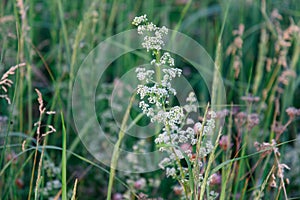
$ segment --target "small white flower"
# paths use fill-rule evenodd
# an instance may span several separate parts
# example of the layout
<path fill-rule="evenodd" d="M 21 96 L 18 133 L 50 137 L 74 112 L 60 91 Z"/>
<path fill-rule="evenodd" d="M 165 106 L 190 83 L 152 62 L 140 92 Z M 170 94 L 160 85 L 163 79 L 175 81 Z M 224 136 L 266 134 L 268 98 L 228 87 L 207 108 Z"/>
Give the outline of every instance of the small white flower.
<path fill-rule="evenodd" d="M 156 64 L 156 60 L 154 58 L 150 63 L 151 65 L 155 65 Z"/>
<path fill-rule="evenodd" d="M 171 160 L 169 158 L 165 158 L 159 163 L 159 167 L 162 169 L 166 169 L 164 168 L 169 165 L 170 163 L 171 165 Z"/>
<path fill-rule="evenodd" d="M 191 142 L 192 145 L 196 145 L 197 143 L 197 139 L 192 139 Z"/>
<path fill-rule="evenodd" d="M 147 94 L 148 87 L 143 85 L 138 85 L 137 90 L 137 95 L 138 93 L 140 95 L 140 99 L 144 99 L 144 98 Z"/>
<path fill-rule="evenodd" d="M 132 23 L 133 25 L 137 26 L 148 21 L 146 14 L 138 17 L 135 17 Z"/>
<path fill-rule="evenodd" d="M 186 133 L 189 135 L 192 135 L 192 137 L 195 133 L 193 128 L 189 127 L 186 129 Z"/>
<path fill-rule="evenodd" d="M 176 169 L 174 168 L 166 168 L 166 175 L 167 177 L 172 176 L 173 178 L 176 174 Z"/>
<path fill-rule="evenodd" d="M 183 107 L 187 113 L 196 112 L 197 112 L 197 106 L 193 104 L 189 105 L 184 105 L 184 107 Z"/>
<path fill-rule="evenodd" d="M 207 152 L 211 152 L 213 150 L 214 146 L 213 146 L 211 141 L 210 140 L 206 142 L 206 144 Z"/>
<path fill-rule="evenodd" d="M 186 123 L 187 125 L 194 124 L 195 123 L 193 119 L 189 118 L 187 118 Z"/>
<path fill-rule="evenodd" d="M 195 96 L 195 93 L 194 92 L 190 92 L 186 100 L 188 103 L 195 103 L 197 100 Z"/>
<path fill-rule="evenodd" d="M 160 51 L 164 45 L 164 40 L 163 42 L 162 38 L 154 36 L 145 36 L 144 38 L 144 42 L 142 43 L 142 47 L 146 48 L 147 50 L 148 53 L 150 51 L 148 50 L 153 50 Z"/>
<path fill-rule="evenodd" d="M 188 138 L 182 135 L 180 135 L 179 138 L 179 142 L 182 143 L 186 143 L 188 140 Z"/>
<path fill-rule="evenodd" d="M 175 64 L 174 60 L 168 52 L 165 52 L 160 59 L 160 63 L 163 64 L 167 64 L 172 67 L 172 66 L 176 65 Z"/>

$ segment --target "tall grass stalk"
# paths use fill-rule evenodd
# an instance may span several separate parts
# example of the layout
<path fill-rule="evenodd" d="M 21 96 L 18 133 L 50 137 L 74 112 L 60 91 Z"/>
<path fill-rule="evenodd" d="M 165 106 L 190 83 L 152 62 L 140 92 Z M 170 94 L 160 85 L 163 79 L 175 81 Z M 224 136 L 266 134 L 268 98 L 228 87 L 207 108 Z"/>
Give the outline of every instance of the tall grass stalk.
<path fill-rule="evenodd" d="M 252 92 L 254 96 L 258 94 L 257 93 L 259 88 L 259 86 L 263 78 L 263 72 L 265 67 L 264 62 L 265 64 L 265 58 L 267 57 L 268 47 L 268 36 L 265 28 L 262 28 L 261 33 L 259 46 L 259 50 L 257 62 L 256 67 L 256 71 L 254 79 L 253 88 L 253 92 Z"/>
<path fill-rule="evenodd" d="M 130 111 L 132 107 L 133 103 L 135 99 L 135 93 L 130 99 L 129 104 L 127 108 L 121 124 L 120 131 L 118 134 L 118 139 L 115 145 L 114 146 L 111 162 L 110 167 L 110 172 L 108 185 L 107 196 L 106 200 L 111 200 L 113 183 L 114 181 L 116 170 L 117 165 L 119 156 L 119 150 L 122 142 L 125 135 L 125 132 L 127 128 L 127 122 L 130 116 Z"/>
<path fill-rule="evenodd" d="M 38 98 L 37 98 L 39 106 L 39 117 L 38 121 L 33 126 L 37 126 L 36 133 L 36 138 L 37 136 L 33 164 L 33 166 L 31 175 L 30 186 L 29 190 L 28 199 L 30 199 L 32 190 L 34 177 L 35 173 L 35 169 L 37 161 L 37 155 L 40 148 L 39 144 L 43 138 L 45 138 L 47 135 L 57 131 L 50 125 L 43 125 L 42 122 L 44 115 L 46 114 L 50 115 L 55 113 L 51 111 L 46 111 L 46 109 L 44 106 L 43 100 L 41 92 L 37 89 L 35 89 L 37 94 Z M 41 180 L 41 173 L 43 160 L 45 147 L 46 145 L 46 139 L 44 139 L 41 152 L 38 168 L 38 171 L 36 179 L 35 194 L 34 199 L 38 199 L 39 197 L 39 188 Z M 42 127 L 46 127 L 46 131 L 42 133 Z"/>
<path fill-rule="evenodd" d="M 78 180 L 76 177 L 73 189 L 73 192 L 71 200 L 76 200 L 76 193 L 78 181 Z"/>
<path fill-rule="evenodd" d="M 219 144 L 219 140 L 221 136 L 223 128 L 221 126 L 220 129 L 218 133 L 217 138 L 215 142 L 214 148 L 210 154 L 206 169 L 205 168 L 205 173 L 202 184 L 201 183 L 200 194 L 200 198 L 198 199 L 202 200 L 205 199 L 204 195 L 206 190 L 208 178 L 211 174 L 211 169 L 213 161 L 214 163 L 215 157 L 215 152 Z"/>
<path fill-rule="evenodd" d="M 67 200 L 67 174 L 66 170 L 67 166 L 66 156 L 67 152 L 67 135 L 64 119 L 63 113 L 61 111 L 62 128 L 63 128 L 62 133 L 62 166 L 61 165 L 62 171 L 62 200 Z"/>
<path fill-rule="evenodd" d="M 213 110 L 215 109 L 214 106 L 216 105 L 220 105 L 221 103 L 221 95 L 225 95 L 223 94 L 222 93 L 222 83 L 218 82 L 220 81 L 218 78 L 218 74 L 222 72 L 222 39 L 225 26 L 227 17 L 228 17 L 229 7 L 230 9 L 231 0 L 227 1 L 227 5 L 223 19 L 223 20 L 220 32 L 218 36 L 217 47 L 216 46 L 215 66 L 213 78 L 212 88 L 211 101 L 212 108 Z"/>
<path fill-rule="evenodd" d="M 43 161 L 45 148 L 44 148 L 46 144 L 46 140 L 44 140 L 42 147 L 41 154 L 39 159 L 41 160 L 39 160 L 38 171 L 36 181 L 35 191 L 35 195 L 34 199 L 37 200 L 39 199 L 39 188 L 42 181 L 42 177 L 41 174 Z"/>
<path fill-rule="evenodd" d="M 226 193 L 231 193 L 231 192 L 232 187 L 229 186 L 231 186 L 233 181 L 233 177 L 232 174 L 234 174 L 232 168 L 233 162 L 231 162 L 227 165 L 229 166 L 224 166 L 222 169 L 222 180 L 221 187 L 220 200 L 225 200 L 227 196 Z M 231 145 L 232 130 L 233 124 L 233 112 L 230 113 L 228 124 L 227 127 L 228 131 L 227 135 L 229 139 L 227 144 L 230 148 Z M 232 153 L 232 149 L 231 148 L 226 149 L 226 153 L 222 155 L 222 163 L 224 163 L 228 160 L 230 160 L 230 157 Z M 231 102 L 231 111 L 233 110 L 233 105 Z"/>
<path fill-rule="evenodd" d="M 37 156 L 39 148 L 39 141 L 40 143 L 39 138 L 40 140 L 39 136 L 40 137 L 38 134 L 37 138 L 36 147 L 34 155 L 33 163 L 32 168 L 31 176 L 29 188 L 28 198 L 26 199 L 30 200 L 31 198 L 32 189 L 33 185 L 35 171 L 37 160 Z M 40 122 L 41 124 L 42 118 L 42 114 L 40 114 L 38 122 Z M 37 132 L 40 133 L 40 124 L 37 129 Z"/>
<path fill-rule="evenodd" d="M 106 31 L 106 36 L 108 37 L 112 35 L 113 26 L 117 15 L 118 13 L 118 2 L 117 0 L 113 0 L 111 11 L 109 15 L 108 24 L 107 22 Z"/>
<path fill-rule="evenodd" d="M 73 71 L 70 64 L 71 56 L 70 46 L 68 36 L 67 28 L 65 23 L 64 12 L 62 2 L 62 0 L 56 0 L 56 2 L 58 10 L 58 14 L 60 22 L 61 28 L 62 26 L 61 32 L 62 30 L 62 35 L 64 43 L 64 47 L 66 51 L 65 53 L 66 57 L 66 59 L 69 69 L 69 77 L 70 75 L 69 82 L 69 86 L 73 84 L 73 78 L 71 77 L 74 77 Z M 70 126 L 68 125 L 71 123 L 70 118 L 71 120 L 71 103 L 69 103 L 67 107 L 67 119 L 69 123 L 67 123 L 66 130 L 67 132 L 71 131 L 69 129 Z M 68 97 L 72 95 L 71 94 L 72 90 L 69 90 L 68 93 Z M 69 98 L 68 99 L 69 101 Z"/>
<path fill-rule="evenodd" d="M 188 11 L 192 3 L 192 0 L 189 0 L 186 4 L 181 13 L 180 18 L 174 29 L 176 31 L 178 31 L 179 30 L 181 25 L 182 25 L 182 22 Z"/>
<path fill-rule="evenodd" d="M 24 53 L 24 41 L 25 43 L 24 34 L 24 21 L 22 22 L 19 18 L 19 12 L 22 12 L 24 16 L 26 14 L 23 2 L 23 0 L 19 0 L 18 3 L 19 9 L 15 3 L 14 8 L 14 16 L 16 20 L 16 29 L 18 40 L 18 53 L 17 62 L 21 61 L 22 62 L 26 61 L 25 60 Z M 19 89 L 18 95 L 17 102 L 16 102 L 18 109 L 20 117 L 19 118 L 19 129 L 22 133 L 23 131 L 23 126 L 24 124 L 23 119 L 24 117 L 23 112 L 24 84 L 24 80 L 25 74 L 24 69 L 19 71 L 19 77 L 20 75 L 18 91 Z M 26 18 L 23 19 L 26 20 Z"/>

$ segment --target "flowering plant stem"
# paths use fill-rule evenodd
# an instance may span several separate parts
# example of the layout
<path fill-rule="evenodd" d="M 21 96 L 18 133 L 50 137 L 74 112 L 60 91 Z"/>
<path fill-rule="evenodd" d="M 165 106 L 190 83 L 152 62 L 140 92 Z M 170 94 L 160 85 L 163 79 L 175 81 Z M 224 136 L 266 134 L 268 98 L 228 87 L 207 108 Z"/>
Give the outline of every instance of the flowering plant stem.
<path fill-rule="evenodd" d="M 200 167 L 198 162 L 199 158 L 199 155 L 201 144 L 203 137 L 204 126 L 203 125 L 200 132 L 198 136 L 197 134 L 198 139 L 197 137 L 196 151 L 196 157 L 195 170 L 194 174 L 200 174 Z M 207 115 L 209 107 L 209 102 L 206 107 L 206 109 L 204 115 L 203 124 L 205 124 L 206 123 Z M 196 196 L 200 196 L 198 195 L 199 191 L 197 190 L 198 188 L 194 187 L 195 191 L 194 192 Z M 196 184 L 199 180 L 198 176 L 197 175 L 195 178 L 196 178 Z"/>
<path fill-rule="evenodd" d="M 205 175 L 203 181 L 202 185 L 201 183 L 200 194 L 200 198 L 198 199 L 203 200 L 204 198 L 204 194 L 207 184 L 207 183 L 210 173 L 211 166 L 213 162 L 215 159 L 215 152 L 218 146 L 220 137 L 222 132 L 222 128 L 220 128 L 215 144 L 213 151 L 212 151 L 210 156 L 208 162 L 207 166 L 205 170 Z"/>
<path fill-rule="evenodd" d="M 160 85 L 161 81 L 161 74 L 160 67 L 155 67 L 156 80 Z M 161 58 L 160 54 L 160 51 L 156 51 L 155 53 L 154 51 L 154 54 L 156 58 L 156 63 L 159 63 L 160 61 L 160 56 Z"/>
<path fill-rule="evenodd" d="M 123 119 L 122 122 L 120 131 L 118 135 L 118 139 L 114 147 L 110 167 L 110 173 L 108 187 L 107 196 L 107 200 L 111 200 L 112 188 L 115 175 L 115 171 L 116 169 L 119 156 L 119 149 L 121 145 L 123 139 L 125 135 L 126 128 L 126 124 L 128 120 L 130 112 L 130 110 L 135 99 L 135 95 L 132 95 L 129 104 L 127 108 Z"/>
<path fill-rule="evenodd" d="M 175 156 L 177 164 L 178 164 L 180 172 L 181 178 L 183 181 L 185 178 L 184 172 L 182 166 L 180 162 L 180 160 L 177 155 L 175 151 L 175 148 L 174 147 L 170 147 L 173 149 L 171 149 Z M 186 197 L 188 197 L 188 190 L 185 184 L 185 183 L 179 181 L 179 182 L 183 188 L 185 193 Z M 166 124 L 166 129 L 170 138 L 171 141 L 172 137 L 171 139 L 170 129 L 168 125 L 167 125 Z M 192 192 L 193 191 L 192 188 L 190 188 Z M 180 147 L 179 148 L 180 150 Z"/>
<path fill-rule="evenodd" d="M 62 166 L 62 196 L 62 200 L 67 200 L 67 167 L 66 157 L 67 153 L 67 135 L 66 128 L 65 126 L 63 113 L 61 111 L 62 125 L 63 130 L 62 132 L 63 136 L 62 153 L 62 162 L 61 160 Z M 76 180 L 77 182 L 77 179 Z M 74 187 L 75 189 L 75 186 Z"/>
<path fill-rule="evenodd" d="M 173 154 L 174 153 L 176 160 L 177 163 L 179 167 L 181 178 L 183 181 L 185 178 L 185 177 L 183 169 L 181 165 L 180 160 L 176 154 L 176 153 L 173 147 L 172 150 Z M 161 84 L 161 68 L 156 66 L 155 69 L 156 79 L 157 83 Z M 160 63 L 161 56 L 160 51 L 154 51 L 155 59 L 156 59 L 156 63 Z M 180 182 L 180 183 L 184 190 L 186 197 L 188 197 L 188 190 L 185 184 Z M 171 135 L 171 133 L 169 125 L 166 125 L 165 127 L 168 134 L 170 138 L 170 140 L 172 140 Z M 166 112 L 165 102 L 162 102 L 163 110 Z"/>

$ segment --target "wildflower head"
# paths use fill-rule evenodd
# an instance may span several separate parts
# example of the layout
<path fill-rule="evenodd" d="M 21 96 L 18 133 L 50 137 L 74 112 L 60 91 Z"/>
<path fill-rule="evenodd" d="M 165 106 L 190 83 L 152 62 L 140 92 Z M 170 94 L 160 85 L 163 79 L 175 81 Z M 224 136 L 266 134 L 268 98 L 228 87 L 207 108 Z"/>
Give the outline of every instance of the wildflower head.
<path fill-rule="evenodd" d="M 173 187 L 173 190 L 176 196 L 177 194 L 179 196 L 183 194 L 183 190 L 182 186 L 178 185 L 177 185 Z"/>
<path fill-rule="evenodd" d="M 210 176 L 210 180 L 209 181 L 210 185 L 219 185 L 221 182 L 222 178 L 220 174 L 215 173 Z"/>
<path fill-rule="evenodd" d="M 6 160 L 8 161 L 12 161 L 13 164 L 16 164 L 17 162 L 17 156 L 14 151 L 11 152 L 6 155 Z"/>
<path fill-rule="evenodd" d="M 226 151 L 227 149 L 231 147 L 231 144 L 229 142 L 229 137 L 227 135 L 223 135 L 219 141 L 219 146 L 220 146 L 222 150 Z"/>
<path fill-rule="evenodd" d="M 22 179 L 21 178 L 17 178 L 16 180 L 15 178 L 15 184 L 19 189 L 23 189 L 24 187 L 24 183 Z"/>
<path fill-rule="evenodd" d="M 247 96 L 242 96 L 241 99 L 242 100 L 250 104 L 250 103 L 254 103 L 259 102 L 260 98 L 260 97 L 249 95 Z"/>
<path fill-rule="evenodd" d="M 163 37 L 168 34 L 168 30 L 165 26 L 161 27 L 158 27 L 154 24 L 152 22 L 148 22 L 147 16 L 145 15 L 141 15 L 143 16 L 135 17 L 132 23 L 133 25 L 137 26 L 137 28 L 138 34 L 143 35 L 144 35 L 144 41 L 142 44 L 143 47 L 147 49 L 147 51 L 153 51 L 154 54 L 161 50 L 164 45 Z"/>
<path fill-rule="evenodd" d="M 134 188 L 138 190 L 143 189 L 146 185 L 146 180 L 143 178 L 142 178 L 138 179 L 138 180 L 134 182 Z"/>
<path fill-rule="evenodd" d="M 286 109 L 286 112 L 292 121 L 296 116 L 300 116 L 300 109 L 296 109 L 295 107 L 290 107 Z"/>
<path fill-rule="evenodd" d="M 247 114 L 244 112 L 240 112 L 236 114 L 235 117 L 234 121 L 237 127 L 241 127 L 246 123 L 247 119 Z"/>
<path fill-rule="evenodd" d="M 115 200 L 122 200 L 123 199 L 123 195 L 119 193 L 116 193 L 114 194 L 112 199 Z"/>
<path fill-rule="evenodd" d="M 249 115 L 248 114 L 247 122 L 247 126 L 248 130 L 251 130 L 254 126 L 258 125 L 260 121 L 259 118 L 258 114 L 254 113 Z"/>
<path fill-rule="evenodd" d="M 134 18 L 134 20 L 132 22 L 133 25 L 138 26 L 138 25 L 146 23 L 148 20 L 146 14 L 145 15 L 139 16 Z"/>

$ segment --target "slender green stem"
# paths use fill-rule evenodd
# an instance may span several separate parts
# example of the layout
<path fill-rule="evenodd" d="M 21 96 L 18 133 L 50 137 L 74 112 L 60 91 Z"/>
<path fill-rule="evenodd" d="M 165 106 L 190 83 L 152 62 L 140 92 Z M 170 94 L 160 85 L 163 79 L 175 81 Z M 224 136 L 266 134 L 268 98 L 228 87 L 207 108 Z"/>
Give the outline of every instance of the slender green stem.
<path fill-rule="evenodd" d="M 106 29 L 106 36 L 110 36 L 112 33 L 113 27 L 114 27 L 113 25 L 115 20 L 118 13 L 118 1 L 114 0 L 112 5 L 111 12 L 109 16 L 110 16 L 108 20 L 108 23 Z"/>
<path fill-rule="evenodd" d="M 127 130 L 129 130 L 141 119 L 144 115 L 145 114 L 141 113 L 140 114 L 136 116 L 134 120 L 131 122 L 127 128 Z"/>
<path fill-rule="evenodd" d="M 200 174 L 199 158 L 200 154 L 200 149 L 203 137 L 201 136 L 203 136 L 204 126 L 202 126 L 202 127 L 199 134 L 197 134 L 197 138 L 196 151 L 195 168 L 195 170 L 194 174 Z M 206 122 L 207 115 L 208 109 L 210 104 L 208 103 L 206 107 L 205 113 L 204 114 L 204 118 L 202 123 L 205 124 Z M 199 193 L 198 187 L 195 187 L 195 192 L 194 192 L 196 196 L 197 198 Z M 199 181 L 199 176 L 196 176 L 195 179 L 196 185 Z"/>
<path fill-rule="evenodd" d="M 203 200 L 204 198 L 205 189 L 207 185 L 207 181 L 211 172 L 210 171 L 212 164 L 215 158 L 215 152 L 218 146 L 220 137 L 222 132 L 222 128 L 220 128 L 214 148 L 210 155 L 207 166 L 205 170 L 205 173 L 202 184 L 201 183 L 200 196 L 200 200 Z"/>
<path fill-rule="evenodd" d="M 76 193 L 78 180 L 76 177 L 73 189 L 73 192 L 71 200 L 76 200 Z"/>
<path fill-rule="evenodd" d="M 71 116 L 72 94 L 72 90 L 74 78 L 74 75 L 75 71 L 74 71 L 77 55 L 77 51 L 79 44 L 83 25 L 81 21 L 80 23 L 77 30 L 74 44 L 73 49 L 70 66 L 69 76 L 68 89 L 68 102 L 69 102 L 67 106 L 67 120 L 69 120 L 70 122 Z M 67 128 L 66 130 L 69 132 L 69 126 L 68 124 L 70 124 L 70 123 L 67 124 Z"/>
<path fill-rule="evenodd" d="M 115 176 L 116 170 L 117 165 L 119 156 L 119 149 L 121 145 L 123 139 L 125 135 L 126 128 L 126 124 L 129 118 L 130 111 L 132 106 L 135 99 L 135 95 L 133 95 L 130 100 L 129 104 L 125 113 L 121 126 L 120 131 L 118 135 L 118 139 L 114 147 L 114 148 L 111 161 L 110 170 L 109 180 L 108 187 L 107 196 L 107 200 L 111 200 L 112 189 Z"/>
<path fill-rule="evenodd" d="M 265 68 L 264 64 L 267 52 L 268 52 L 268 36 L 267 32 L 265 28 L 262 28 L 261 33 L 259 47 L 257 63 L 255 69 L 257 72 L 255 73 L 253 87 L 253 94 L 254 96 L 257 94 L 259 87 L 260 84 L 263 78 L 264 66 Z"/>
<path fill-rule="evenodd" d="M 28 196 L 28 200 L 32 199 L 31 198 L 32 189 L 34 177 L 35 169 L 37 158 L 38 151 L 39 147 L 39 141 L 40 143 L 39 139 L 40 139 L 39 137 L 41 136 L 38 135 L 37 139 L 35 152 L 34 157 L 32 169 L 30 183 Z M 40 115 L 39 120 L 40 123 L 42 119 L 42 115 Z"/>
<path fill-rule="evenodd" d="M 266 11 L 266 0 L 262 0 L 261 3 L 261 11 L 262 15 L 266 21 L 266 24 L 268 28 L 272 34 L 273 37 L 276 38 L 277 38 L 277 34 L 275 28 L 273 24 L 268 16 L 267 12 Z"/>
<path fill-rule="evenodd" d="M 67 141 L 66 130 L 64 120 L 63 114 L 61 111 L 61 117 L 63 130 L 62 133 L 62 200 L 67 200 L 67 186 L 66 169 L 67 164 L 66 159 L 66 153 L 67 155 L 66 148 L 67 150 L 66 139 Z"/>
<path fill-rule="evenodd" d="M 179 30 L 183 20 L 186 15 L 188 11 L 191 6 L 192 2 L 192 0 L 189 0 L 186 4 L 181 13 L 180 18 L 174 29 L 176 31 L 178 31 Z"/>
<path fill-rule="evenodd" d="M 58 12 L 59 17 L 61 24 L 62 28 L 63 38 L 64 39 L 66 52 L 67 58 L 68 63 L 71 63 L 69 62 L 70 58 L 70 48 L 68 39 L 68 35 L 66 27 L 64 20 L 64 13 L 62 4 L 61 0 L 57 0 Z"/>
<path fill-rule="evenodd" d="M 39 187 L 42 179 L 41 174 L 42 165 L 43 161 L 44 153 L 45 149 L 44 148 L 46 144 L 46 140 L 44 140 L 42 147 L 42 149 L 39 162 L 38 171 L 36 181 L 35 194 L 35 198 L 33 199 L 38 200 L 39 194 Z"/>
<path fill-rule="evenodd" d="M 221 30 L 218 39 L 217 47 L 216 51 L 215 66 L 213 78 L 211 103 L 212 107 L 213 110 L 214 108 L 214 106 L 220 104 L 220 99 L 222 90 L 222 87 L 219 79 L 218 76 L 222 71 L 222 42 L 222 38 L 225 26 L 225 23 L 227 19 L 230 5 L 231 4 L 231 0 L 229 0 L 226 8 L 225 15 L 223 20 Z"/>
<path fill-rule="evenodd" d="M 70 65 L 69 74 L 70 72 L 69 86 L 68 101 L 70 98 L 72 90 L 70 90 L 70 85 L 72 85 L 73 77 L 73 68 L 71 68 L 70 61 L 71 58 L 70 47 L 68 39 L 68 34 L 65 22 L 63 7 L 62 2 L 61 0 L 57 0 L 58 13 L 62 29 L 63 39 L 65 44 L 66 54 L 66 58 L 68 65 Z M 67 120 L 70 120 L 71 110 L 71 102 L 68 103 L 67 112 Z M 69 131 L 69 124 L 71 123 L 67 123 L 66 127 L 66 131 Z"/>
<path fill-rule="evenodd" d="M 159 83 L 160 85 L 161 81 L 161 70 L 160 66 L 155 66 L 155 71 L 156 79 L 157 83 Z M 160 58 L 161 56 L 159 51 L 158 51 L 154 53 L 156 58 L 156 63 L 160 63 Z"/>

